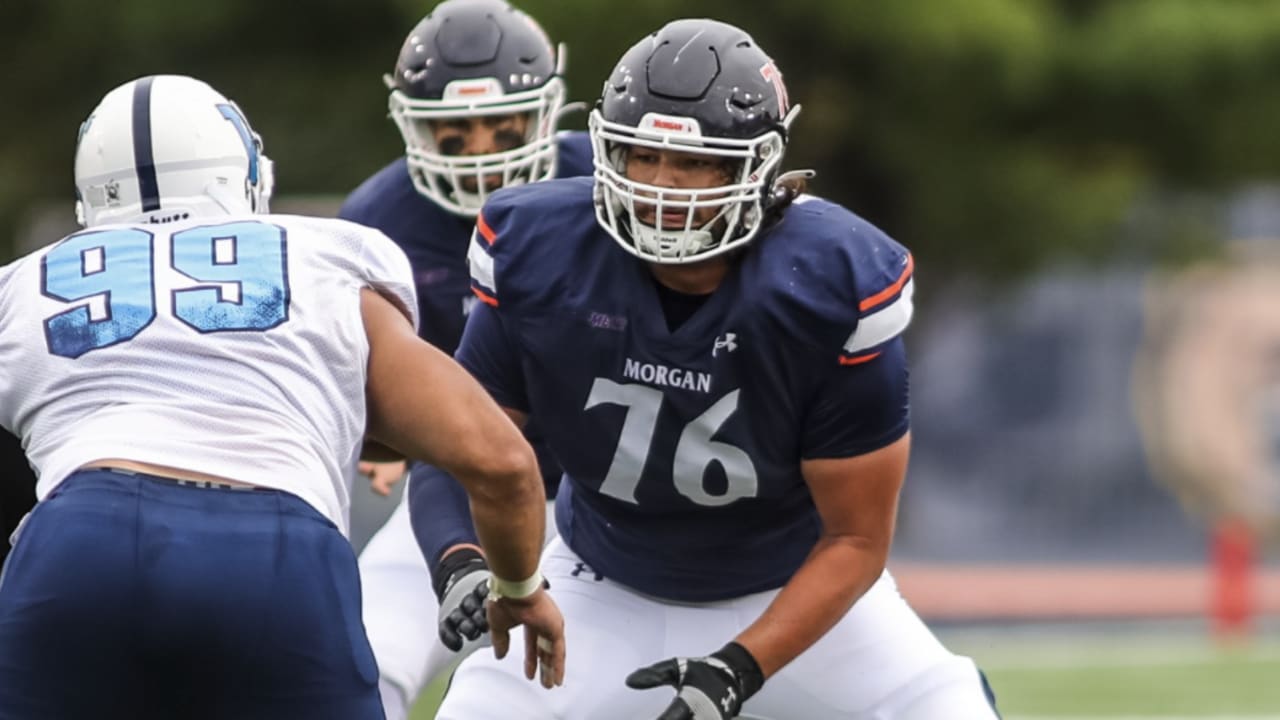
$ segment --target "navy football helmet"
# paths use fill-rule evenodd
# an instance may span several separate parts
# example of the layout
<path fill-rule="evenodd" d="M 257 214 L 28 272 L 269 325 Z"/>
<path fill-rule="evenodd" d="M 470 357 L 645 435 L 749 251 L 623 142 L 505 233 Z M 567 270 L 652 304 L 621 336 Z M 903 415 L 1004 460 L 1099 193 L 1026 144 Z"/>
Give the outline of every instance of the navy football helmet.
<path fill-rule="evenodd" d="M 502 187 L 553 178 L 556 164 L 555 126 L 564 103 L 563 48 L 553 46 L 543 29 L 531 18 L 502 0 L 445 0 L 417 24 L 403 43 L 393 75 L 387 76 L 390 113 L 404 139 L 408 164 L 415 187 L 433 201 L 456 214 L 475 216 L 492 187 L 486 187 L 485 178 L 500 177 Z M 475 156 L 442 153 L 428 122 L 489 115 L 528 114 L 524 143 L 510 150 Z"/>
<path fill-rule="evenodd" d="M 788 138 L 788 129 L 799 109 L 790 105 L 782 77 L 772 60 L 743 29 L 705 18 L 673 21 L 629 49 L 617 64 L 589 120 L 595 167 L 595 203 L 598 221 L 628 252 L 654 263 L 684 263 L 702 260 L 745 245 L 758 233 L 768 215 Z M 727 160 L 731 176 L 726 184 L 703 189 L 675 189 L 634 182 L 625 175 L 629 148 L 636 146 L 709 155 Z M 638 220 L 636 202 L 656 207 L 657 227 Z M 709 222 L 694 222 L 700 208 L 718 209 Z M 683 227 L 673 227 L 661 218 L 683 213 Z"/>

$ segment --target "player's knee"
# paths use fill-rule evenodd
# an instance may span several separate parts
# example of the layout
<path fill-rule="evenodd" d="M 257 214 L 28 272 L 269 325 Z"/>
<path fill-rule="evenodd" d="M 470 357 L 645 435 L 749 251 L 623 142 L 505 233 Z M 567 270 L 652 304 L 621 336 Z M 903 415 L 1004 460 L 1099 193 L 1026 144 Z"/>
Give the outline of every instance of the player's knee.
<path fill-rule="evenodd" d="M 916 697 L 890 716 L 895 720 L 934 720 L 945 717 L 951 720 L 1001 720 L 996 708 L 994 693 L 984 674 L 965 659 L 969 667 L 966 672 L 953 674 L 951 678 Z"/>

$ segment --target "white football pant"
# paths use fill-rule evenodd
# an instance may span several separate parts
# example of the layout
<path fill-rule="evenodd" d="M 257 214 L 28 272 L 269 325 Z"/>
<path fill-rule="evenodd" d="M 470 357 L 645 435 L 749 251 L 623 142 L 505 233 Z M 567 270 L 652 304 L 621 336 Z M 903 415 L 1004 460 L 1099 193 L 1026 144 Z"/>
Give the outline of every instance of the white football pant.
<path fill-rule="evenodd" d="M 642 595 L 596 575 L 558 538 L 544 551 L 542 567 L 566 622 L 567 664 L 564 686 L 547 690 L 523 677 L 523 643 L 516 637 L 507 658 L 497 662 L 489 649 L 470 655 L 457 670 L 436 720 L 600 720 L 653 720 L 674 697 L 674 689 L 631 690 L 623 682 L 631 671 L 672 656 L 703 656 L 719 649 L 759 617 L 778 592 L 774 590 L 721 602 L 678 605 Z M 973 660 L 948 652 L 901 596 L 887 571 L 836 626 L 808 650 L 766 682 L 762 690 L 746 703 L 741 717 L 768 720 L 996 720 Z"/>

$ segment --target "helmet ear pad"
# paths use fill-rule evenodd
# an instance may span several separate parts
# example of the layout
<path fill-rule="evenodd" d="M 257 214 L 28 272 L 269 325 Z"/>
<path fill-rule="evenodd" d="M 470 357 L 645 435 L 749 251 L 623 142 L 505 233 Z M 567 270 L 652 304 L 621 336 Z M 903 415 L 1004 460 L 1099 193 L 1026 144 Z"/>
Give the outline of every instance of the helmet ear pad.
<path fill-rule="evenodd" d="M 420 193 L 447 210 L 463 216 L 475 216 L 488 194 L 500 187 L 554 178 L 556 167 L 556 126 L 564 105 L 563 50 L 552 45 L 545 32 L 532 18 L 501 0 L 446 0 L 420 21 L 406 38 L 393 73 L 387 77 L 390 115 L 402 134 L 411 179 Z M 525 114 L 525 133 L 518 147 L 503 147 L 482 155 L 464 155 L 437 142 L 430 125 L 434 122 L 488 116 Z"/>
<path fill-rule="evenodd" d="M 202 81 L 184 76 L 162 75 L 138 78 L 110 91 L 81 126 L 75 161 L 78 220 L 87 227 L 109 223 L 132 222 L 164 223 L 188 218 L 266 212 L 274 178 L 271 161 L 262 155 L 262 139 L 253 132 L 239 107 Z"/>
<path fill-rule="evenodd" d="M 744 245 L 757 235 L 775 202 L 774 193 L 789 136 L 789 126 L 799 109 L 791 107 L 779 70 L 746 32 L 725 23 L 703 19 L 675 20 L 627 50 L 612 72 L 589 120 L 596 172 L 596 208 L 598 221 L 627 251 L 655 263 L 682 263 L 699 261 Z M 735 174 L 722 185 L 691 190 L 646 186 L 628 177 L 625 165 L 629 147 L 649 147 L 664 153 L 673 150 L 734 161 Z M 664 210 L 687 213 L 683 229 L 656 228 L 639 220 L 635 206 L 652 202 L 654 197 L 665 198 Z"/>

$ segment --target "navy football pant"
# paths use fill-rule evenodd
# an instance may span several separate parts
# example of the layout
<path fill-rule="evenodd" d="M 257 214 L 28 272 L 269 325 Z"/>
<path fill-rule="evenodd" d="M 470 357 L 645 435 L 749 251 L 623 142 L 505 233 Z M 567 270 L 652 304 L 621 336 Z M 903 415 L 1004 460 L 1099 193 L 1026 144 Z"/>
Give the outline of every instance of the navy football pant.
<path fill-rule="evenodd" d="M 109 470 L 75 472 L 29 516 L 0 579 L 0 720 L 215 719 L 382 720 L 376 665 L 361 622 L 360 589 L 353 549 L 333 524 L 298 497 L 279 491 L 193 487 L 164 479 Z"/>

